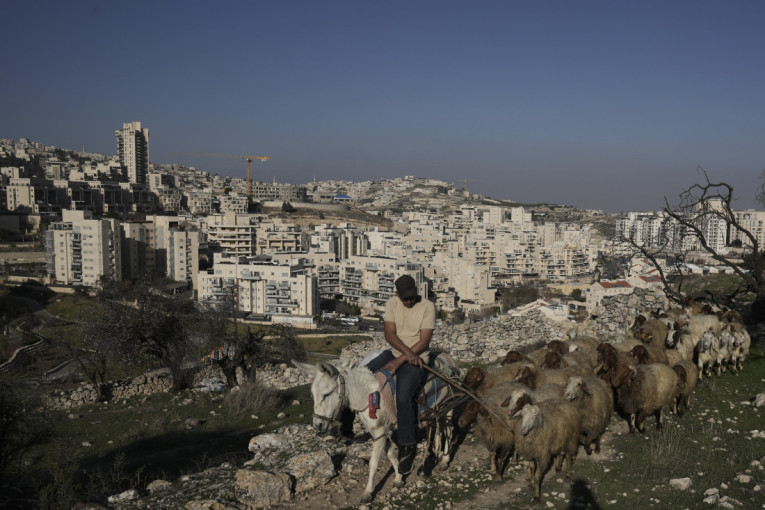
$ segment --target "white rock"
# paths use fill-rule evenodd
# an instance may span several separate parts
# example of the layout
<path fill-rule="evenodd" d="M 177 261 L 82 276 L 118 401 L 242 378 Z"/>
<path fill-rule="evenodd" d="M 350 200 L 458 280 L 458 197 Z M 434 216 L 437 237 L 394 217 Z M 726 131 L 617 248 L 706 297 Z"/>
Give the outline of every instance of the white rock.
<path fill-rule="evenodd" d="M 134 500 L 138 498 L 138 491 L 131 489 L 121 493 L 117 495 L 109 496 L 107 500 L 109 503 L 114 504 Z"/>
<path fill-rule="evenodd" d="M 287 415 L 283 412 L 281 412 L 277 415 L 277 419 L 284 419 L 286 416 Z"/>
<path fill-rule="evenodd" d="M 690 478 L 686 477 L 684 478 L 672 479 L 669 483 L 671 487 L 683 491 L 688 490 L 691 486 L 692 483 Z"/>
<path fill-rule="evenodd" d="M 746 484 L 751 483 L 752 479 L 753 478 L 749 475 L 743 474 L 739 474 L 736 478 L 736 480 L 740 483 L 742 483 Z"/>

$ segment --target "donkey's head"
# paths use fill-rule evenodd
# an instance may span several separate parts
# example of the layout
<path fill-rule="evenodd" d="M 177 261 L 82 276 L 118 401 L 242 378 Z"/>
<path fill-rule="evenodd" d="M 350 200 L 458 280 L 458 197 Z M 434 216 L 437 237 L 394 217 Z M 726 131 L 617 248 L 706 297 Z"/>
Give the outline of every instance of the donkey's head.
<path fill-rule="evenodd" d="M 314 365 L 299 362 L 293 360 L 292 363 L 306 374 L 315 376 L 311 388 L 314 404 L 313 426 L 320 435 L 335 435 L 338 431 L 340 424 L 340 415 L 347 402 L 345 382 L 344 378 L 335 366 L 324 362 Z"/>

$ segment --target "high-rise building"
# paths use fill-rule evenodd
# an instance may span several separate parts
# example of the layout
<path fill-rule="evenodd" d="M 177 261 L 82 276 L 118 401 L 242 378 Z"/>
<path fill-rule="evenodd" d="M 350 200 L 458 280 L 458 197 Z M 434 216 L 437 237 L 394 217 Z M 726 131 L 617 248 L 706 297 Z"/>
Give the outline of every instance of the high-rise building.
<path fill-rule="evenodd" d="M 141 127 L 141 122 L 133 122 L 129 123 L 123 123 L 123 129 L 115 131 L 118 154 L 121 164 L 126 168 L 128 181 L 134 183 L 145 184 L 149 166 L 149 129 Z"/>
<path fill-rule="evenodd" d="M 49 274 L 59 284 L 94 287 L 100 285 L 102 278 L 121 280 L 122 274 L 122 261 L 120 221 L 115 219 L 92 219 L 91 211 L 63 210 L 62 221 L 51 223 L 46 233 L 46 254 Z"/>

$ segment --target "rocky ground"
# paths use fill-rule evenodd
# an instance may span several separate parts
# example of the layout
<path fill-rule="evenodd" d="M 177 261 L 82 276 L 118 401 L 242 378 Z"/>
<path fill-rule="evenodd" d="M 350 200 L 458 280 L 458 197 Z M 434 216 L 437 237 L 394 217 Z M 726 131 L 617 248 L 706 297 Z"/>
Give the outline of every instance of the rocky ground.
<path fill-rule="evenodd" d="M 374 501 L 366 505 L 359 504 L 367 478 L 371 441 L 357 428 L 354 440 L 320 439 L 307 421 L 253 437 L 248 448 L 254 457 L 243 465 L 223 465 L 174 480 L 156 480 L 148 485 L 148 494 L 116 494 L 110 503 L 113 508 L 239 510 L 259 507 L 332 509 L 337 508 L 364 508 L 371 510 L 401 508 L 422 509 L 547 508 L 601 508 L 636 503 L 658 509 L 665 507 L 676 491 L 689 495 L 682 500 L 695 502 L 687 508 L 745 508 L 765 491 L 765 432 L 744 424 L 758 423 L 759 404 L 765 407 L 765 380 L 756 375 L 751 384 L 722 403 L 722 408 L 695 409 L 682 421 L 671 415 L 662 434 L 628 435 L 625 422 L 615 416 L 602 443 L 602 452 L 588 457 L 581 451 L 573 472 L 588 481 L 567 480 L 550 470 L 544 478 L 541 503 L 531 505 L 532 494 L 525 482 L 525 471 L 521 466 L 509 465 L 502 482 L 495 481 L 488 471 L 488 453 L 468 429 L 459 432 L 454 458 L 447 471 L 434 471 L 426 460 L 424 443 L 419 446 L 418 465 L 424 463 L 424 470 L 410 476 L 402 489 L 393 488 L 392 467 L 384 457 L 375 476 L 376 486 Z M 467 324 L 444 329 L 441 334 L 463 358 L 488 363 L 488 353 L 531 345 L 540 338 L 565 337 L 563 328 L 549 325 L 538 315 L 519 320 Z M 650 480 L 651 487 L 643 486 L 644 494 L 630 493 L 635 466 L 624 446 L 634 449 L 645 440 L 654 450 L 673 449 L 671 455 L 683 456 L 682 448 L 709 450 L 711 460 L 746 466 L 712 476 L 702 463 L 669 472 L 674 475 L 653 481 L 650 466 L 641 465 L 638 477 Z M 645 307 L 653 308 L 657 298 L 653 293 L 613 298 L 586 328 L 602 338 L 618 333 L 628 317 Z M 268 384 L 279 388 L 309 383 L 300 372 L 284 365 L 262 374 Z M 352 347 L 341 357 L 347 360 L 358 359 L 360 352 L 383 346 L 373 341 Z M 742 451 L 730 452 L 725 449 L 735 439 Z M 678 435 L 702 434 L 688 444 Z M 708 382 L 712 392 L 716 382 Z"/>

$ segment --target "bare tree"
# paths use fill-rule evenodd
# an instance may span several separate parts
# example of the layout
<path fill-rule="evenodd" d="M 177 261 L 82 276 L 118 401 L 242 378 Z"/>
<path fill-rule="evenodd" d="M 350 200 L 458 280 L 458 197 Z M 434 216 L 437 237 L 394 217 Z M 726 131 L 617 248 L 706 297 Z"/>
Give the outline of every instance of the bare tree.
<path fill-rule="evenodd" d="M 765 258 L 756 235 L 742 224 L 740 215 L 736 214 L 732 206 L 734 198 L 733 187 L 725 182 L 712 182 L 704 169 L 698 168 L 703 181 L 693 185 L 681 192 L 677 203 L 672 205 L 666 197 L 663 211 L 667 219 L 658 241 L 649 246 L 638 243 L 632 238 L 624 238 L 657 268 L 668 298 L 679 303 L 686 297 L 682 287 L 682 278 L 674 278 L 670 276 L 681 275 L 680 266 L 689 261 L 691 249 L 706 253 L 709 257 L 730 268 L 739 277 L 738 285 L 731 292 L 724 295 L 708 295 L 709 300 L 731 307 L 745 293 L 752 293 L 755 297 L 750 309 L 750 321 L 765 320 Z M 720 248 L 720 240 L 714 237 L 722 232 L 740 238 L 745 251 L 743 262 L 732 252 Z M 765 183 L 756 196 L 757 201 L 765 205 Z M 660 259 L 667 260 L 666 264 L 660 263 Z"/>
<path fill-rule="evenodd" d="M 118 282 L 108 282 L 99 295 L 99 309 L 95 320 L 89 324 L 87 335 L 99 341 L 101 349 L 108 350 L 110 356 L 130 364 L 158 361 L 171 371 L 176 389 L 181 389 L 185 383 L 184 371 L 188 361 L 196 357 L 196 352 L 191 341 L 191 332 L 198 317 L 194 304 L 163 294 L 149 277 L 141 277 L 132 286 Z"/>

